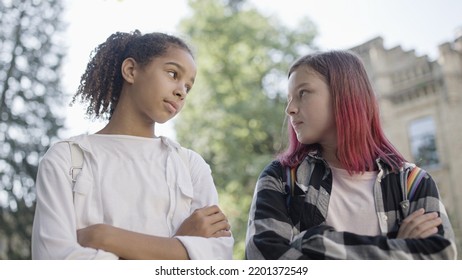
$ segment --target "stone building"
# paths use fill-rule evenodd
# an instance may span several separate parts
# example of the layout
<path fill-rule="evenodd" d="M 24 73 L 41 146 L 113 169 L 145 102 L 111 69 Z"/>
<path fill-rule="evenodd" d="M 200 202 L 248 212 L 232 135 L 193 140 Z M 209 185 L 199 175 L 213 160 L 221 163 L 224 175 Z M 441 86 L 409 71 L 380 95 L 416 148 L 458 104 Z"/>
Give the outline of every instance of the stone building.
<path fill-rule="evenodd" d="M 390 49 L 385 48 L 381 36 L 350 49 L 362 57 L 376 93 L 379 98 L 384 129 L 388 137 L 408 161 L 414 162 L 428 171 L 436 181 L 440 189 L 441 195 L 454 228 L 458 245 L 459 259 L 462 253 L 462 107 L 462 31 L 453 42 L 449 42 L 439 45 L 439 54 L 437 60 L 432 60 L 427 56 L 417 56 L 413 50 L 407 51 L 398 46 Z"/>

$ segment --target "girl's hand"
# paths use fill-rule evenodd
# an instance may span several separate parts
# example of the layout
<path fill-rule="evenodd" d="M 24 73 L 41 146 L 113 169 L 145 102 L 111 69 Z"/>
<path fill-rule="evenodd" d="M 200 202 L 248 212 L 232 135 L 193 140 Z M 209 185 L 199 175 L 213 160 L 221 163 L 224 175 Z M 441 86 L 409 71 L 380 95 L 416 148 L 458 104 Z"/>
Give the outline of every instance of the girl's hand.
<path fill-rule="evenodd" d="M 438 213 L 434 212 L 428 213 L 425 214 L 425 210 L 422 208 L 414 212 L 404 219 L 399 229 L 398 233 L 397 238 L 424 238 L 428 237 L 437 233 L 438 231 L 437 227 L 443 223 L 440 217 L 439 219 Z"/>
<path fill-rule="evenodd" d="M 227 237 L 231 236 L 230 225 L 226 217 L 222 212 L 218 206 L 214 205 L 207 207 L 197 209 L 181 224 L 175 236 L 197 236 L 209 238 L 210 237 Z"/>

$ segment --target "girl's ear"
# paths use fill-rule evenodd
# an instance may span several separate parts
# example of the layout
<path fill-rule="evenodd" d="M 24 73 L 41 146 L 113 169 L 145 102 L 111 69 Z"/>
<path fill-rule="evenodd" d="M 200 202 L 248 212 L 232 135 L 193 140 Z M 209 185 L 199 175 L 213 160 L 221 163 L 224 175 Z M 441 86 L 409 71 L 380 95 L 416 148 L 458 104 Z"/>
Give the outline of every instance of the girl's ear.
<path fill-rule="evenodd" d="M 136 61 L 132 58 L 127 58 L 122 62 L 121 71 L 122 77 L 123 77 L 125 81 L 131 84 L 134 82 L 135 70 L 136 65 Z"/>

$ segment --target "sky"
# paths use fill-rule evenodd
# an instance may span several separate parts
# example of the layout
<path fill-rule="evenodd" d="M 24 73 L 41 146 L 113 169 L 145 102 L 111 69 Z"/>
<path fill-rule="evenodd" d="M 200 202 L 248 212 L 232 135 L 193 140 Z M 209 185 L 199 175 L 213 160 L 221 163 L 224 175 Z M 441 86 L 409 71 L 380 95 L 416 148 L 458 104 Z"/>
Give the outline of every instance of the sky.
<path fill-rule="evenodd" d="M 290 27 L 295 27 L 301 18 L 308 17 L 317 26 L 318 34 L 314 42 L 321 50 L 350 48 L 363 43 L 378 36 L 382 36 L 386 49 L 400 45 L 404 50 L 414 50 L 417 55 L 428 55 L 431 60 L 438 59 L 438 46 L 443 43 L 454 40 L 457 34 L 462 35 L 462 0 L 270 0 L 246 0 L 266 15 L 276 17 L 284 24 Z M 178 35 L 177 25 L 181 19 L 190 15 L 187 0 L 170 0 L 166 1 L 146 0 L 66 0 L 66 11 L 63 19 L 67 24 L 67 30 L 64 35 L 68 54 L 63 62 L 63 81 L 64 91 L 70 96 L 66 103 L 70 103 L 70 98 L 76 90 L 89 58 L 91 51 L 99 44 L 105 41 L 108 36 L 117 31 L 129 32 L 138 29 L 143 33 L 157 31 Z M 84 114 L 84 108 L 78 103 L 66 109 L 66 124 L 68 128 L 63 134 L 64 137 L 85 133 L 94 133 L 103 127 L 104 123 L 87 119 Z M 162 125 L 156 124 L 156 134 L 174 137 L 171 121 Z"/>

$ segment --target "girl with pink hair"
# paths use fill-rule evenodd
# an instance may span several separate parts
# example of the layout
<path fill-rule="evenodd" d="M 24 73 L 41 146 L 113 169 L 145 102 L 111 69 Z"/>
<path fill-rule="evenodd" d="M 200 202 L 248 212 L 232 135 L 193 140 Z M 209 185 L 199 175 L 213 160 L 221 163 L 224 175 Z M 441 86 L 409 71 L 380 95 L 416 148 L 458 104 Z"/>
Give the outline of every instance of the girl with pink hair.
<path fill-rule="evenodd" d="M 263 170 L 258 180 L 249 216 L 249 224 L 246 241 L 246 259 L 455 259 L 457 256 L 453 230 L 441 200 L 437 186 L 431 176 L 424 170 L 406 161 L 386 137 L 381 127 L 378 103 L 362 62 L 358 56 L 348 51 L 330 51 L 307 55 L 297 60 L 289 69 L 288 100 L 286 111 L 289 120 L 288 131 L 288 148 Z"/>

